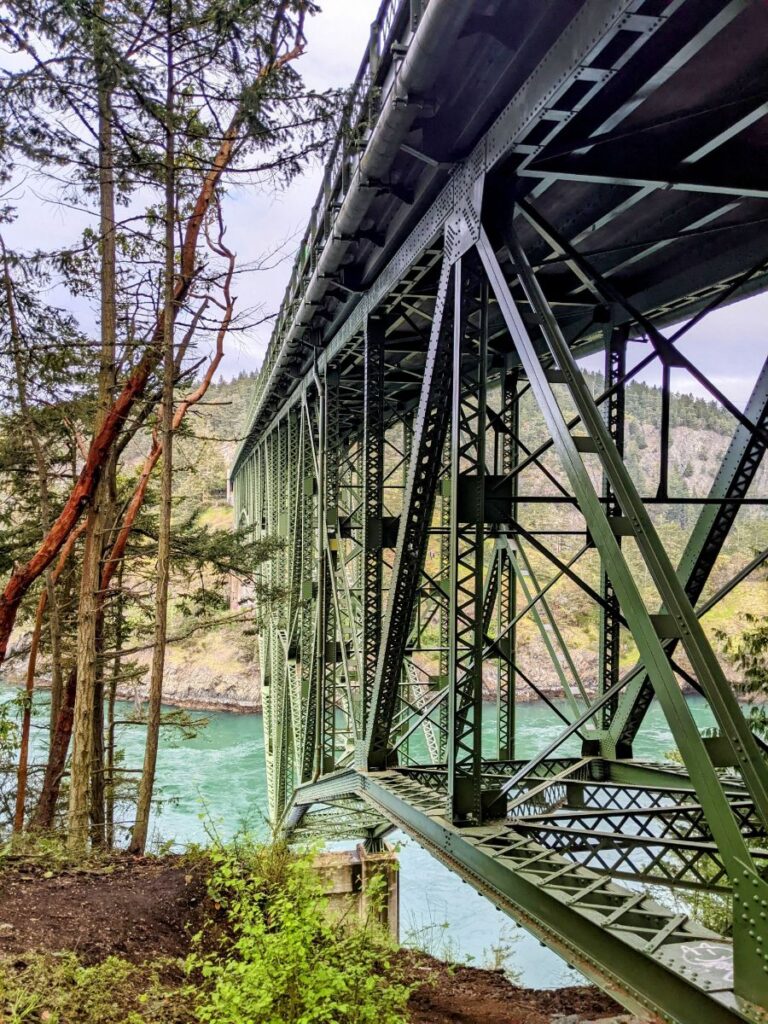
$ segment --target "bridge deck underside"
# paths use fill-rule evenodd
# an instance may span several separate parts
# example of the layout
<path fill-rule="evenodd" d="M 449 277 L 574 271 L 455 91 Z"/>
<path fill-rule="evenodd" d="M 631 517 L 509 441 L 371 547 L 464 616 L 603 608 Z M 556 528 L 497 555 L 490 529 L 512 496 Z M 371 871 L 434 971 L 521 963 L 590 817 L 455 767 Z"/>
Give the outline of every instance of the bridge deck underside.
<path fill-rule="evenodd" d="M 767 190 L 759 169 L 768 145 L 766 7 L 748 2 L 625 0 L 522 4 L 513 25 L 493 1 L 398 3 L 387 0 L 365 78 L 378 111 L 354 147 L 335 157 L 282 313 L 255 394 L 251 428 L 232 471 L 238 518 L 259 536 L 283 539 L 256 593 L 271 815 L 293 834 L 379 837 L 398 824 L 541 939 L 639 1013 L 679 1021 L 762 1021 L 768 1000 L 768 773 L 763 740 L 753 736 L 700 620 L 766 561 L 765 549 L 744 565 L 722 569 L 734 523 L 745 524 L 764 547 L 761 466 L 768 439 L 768 360 L 745 407 L 736 407 L 700 369 L 683 342 L 692 322 L 672 333 L 659 328 L 765 286 Z M 673 373 L 707 391 L 732 417 L 733 435 L 701 493 L 682 493 L 674 435 Z M 653 469 L 640 471 L 637 432 L 629 417 L 630 381 L 646 366 L 657 366 L 661 383 Z M 669 728 L 680 763 L 641 763 L 633 754 L 638 733 L 655 698 Z M 558 728 L 523 758 L 517 708 L 522 695 L 544 700 Z M 680 683 L 700 693 L 715 725 L 705 733 L 696 726 Z M 603 379 L 585 376 L 575 359 L 591 351 L 603 351 Z M 672 560 L 663 540 L 675 523 L 682 551 Z M 708 907 L 710 928 L 698 921 L 692 907 Z"/>

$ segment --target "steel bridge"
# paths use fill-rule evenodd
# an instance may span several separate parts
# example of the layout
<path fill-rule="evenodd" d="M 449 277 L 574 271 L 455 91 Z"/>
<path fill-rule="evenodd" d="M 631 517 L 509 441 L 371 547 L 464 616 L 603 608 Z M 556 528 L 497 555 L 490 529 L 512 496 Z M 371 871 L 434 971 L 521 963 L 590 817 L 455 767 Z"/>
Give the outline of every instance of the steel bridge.
<path fill-rule="evenodd" d="M 255 593 L 271 816 L 289 833 L 366 837 L 372 845 L 398 826 L 523 926 L 644 1019 L 713 1024 L 768 1021 L 768 765 L 701 625 L 701 617 L 766 560 L 765 550 L 729 580 L 721 558 L 735 519 L 758 500 L 750 490 L 768 444 L 768 364 L 742 411 L 699 370 L 684 335 L 711 310 L 768 286 L 768 6 L 760 0 L 385 0 L 378 13 L 256 386 L 248 431 L 231 471 L 238 521 L 282 542 Z M 707 493 L 680 498 L 673 469 L 673 375 L 704 388 L 731 414 L 735 431 Z M 659 369 L 657 486 L 642 494 L 628 458 L 627 384 L 654 362 Z M 633 757 L 634 740 L 654 699 L 665 716 L 681 760 L 652 763 Z M 526 690 L 544 698 L 563 727 L 554 743 L 524 736 L 525 757 L 515 711 Z M 684 503 L 694 524 L 676 565 L 661 540 L 664 510 Z M 575 655 L 564 624 L 569 608 L 584 609 L 585 631 L 594 638 L 594 668 Z M 705 928 L 690 909 L 702 892 L 722 898 L 725 925 Z M 698 729 L 680 683 L 702 694 L 716 726 Z M 603 351 L 604 379 L 597 388 L 575 360 Z M 545 668 L 561 689 L 560 700 L 540 686 Z M 722 337 L 722 365 L 728 367 L 729 337 Z"/>

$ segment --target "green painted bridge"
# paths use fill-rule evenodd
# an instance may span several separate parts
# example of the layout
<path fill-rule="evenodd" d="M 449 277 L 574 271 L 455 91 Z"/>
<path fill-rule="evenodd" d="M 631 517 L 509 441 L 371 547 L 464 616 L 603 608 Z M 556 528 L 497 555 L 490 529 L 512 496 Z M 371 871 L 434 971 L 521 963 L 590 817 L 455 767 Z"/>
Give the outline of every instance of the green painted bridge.
<path fill-rule="evenodd" d="M 730 579 L 718 561 L 743 508 L 760 503 L 751 488 L 768 443 L 768 363 L 742 410 L 697 367 L 695 347 L 681 345 L 691 327 L 715 308 L 766 288 L 768 281 L 768 5 L 749 0 L 384 0 L 339 131 L 253 397 L 249 429 L 231 470 L 237 517 L 258 536 L 283 538 L 256 596 L 271 815 L 289 834 L 364 838 L 374 846 L 394 827 L 402 828 L 496 905 L 643 1018 L 701 1024 L 768 1021 L 768 764 L 701 625 L 701 618 L 766 561 L 764 550 Z M 658 534 L 659 511 L 680 503 L 671 472 L 672 375 L 706 390 L 731 416 L 735 431 L 707 492 L 685 498 L 696 516 L 681 556 L 673 563 Z M 628 382 L 651 364 L 660 368 L 659 455 L 651 494 L 628 470 L 625 402 Z M 515 710 L 527 690 L 548 701 L 563 726 L 558 737 L 521 758 Z M 681 763 L 647 763 L 632 756 L 636 737 L 652 700 L 662 706 Z M 558 611 L 569 601 L 587 606 L 597 668 L 586 672 Z M 722 898 L 728 923 L 714 932 L 686 910 L 704 892 Z M 694 722 L 680 683 L 702 693 L 716 725 L 704 735 Z M 597 395 L 576 360 L 602 351 L 605 379 Z M 539 685 L 542 672 L 558 682 L 559 700 Z M 729 367 L 729 337 L 721 337 L 722 366 Z"/>

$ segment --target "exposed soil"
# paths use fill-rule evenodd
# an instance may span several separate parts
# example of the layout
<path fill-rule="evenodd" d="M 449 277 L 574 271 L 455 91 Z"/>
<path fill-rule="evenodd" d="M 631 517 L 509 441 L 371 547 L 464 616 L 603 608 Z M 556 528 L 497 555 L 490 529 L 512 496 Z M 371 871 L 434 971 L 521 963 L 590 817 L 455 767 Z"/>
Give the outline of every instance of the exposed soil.
<path fill-rule="evenodd" d="M 47 878 L 45 870 L 32 867 L 6 869 L 0 879 L 0 956 L 15 957 L 31 951 L 52 952 L 67 950 L 76 951 L 85 963 L 96 963 L 112 953 L 136 964 L 155 957 L 182 958 L 189 950 L 191 936 L 199 930 L 206 913 L 203 877 L 175 857 L 161 860 L 123 858 L 105 868 L 69 871 Z M 592 1021 L 622 1013 L 619 1007 L 595 988 L 575 987 L 553 991 L 528 990 L 512 985 L 501 972 L 449 965 L 422 954 L 404 951 L 399 955 L 408 980 L 419 985 L 409 1004 L 413 1024 L 545 1024 L 562 1021 Z"/>
<path fill-rule="evenodd" d="M 547 1024 L 563 1020 L 584 1022 L 616 1017 L 624 1012 L 615 1002 L 595 988 L 586 986 L 549 990 L 524 989 L 513 984 L 499 971 L 449 965 L 422 954 L 405 953 L 408 974 L 412 981 L 425 981 L 410 999 L 411 1024 Z"/>
<path fill-rule="evenodd" d="M 198 873 L 191 872 L 176 857 L 160 860 L 124 858 L 106 867 L 68 872 L 45 878 L 46 872 L 32 868 L 4 871 L 0 878 L 0 955 L 19 954 L 28 951 L 53 952 L 65 950 L 75 951 L 86 964 L 97 962 L 112 954 L 137 963 L 155 957 L 183 957 L 188 952 L 190 938 L 203 922 L 204 883 Z"/>

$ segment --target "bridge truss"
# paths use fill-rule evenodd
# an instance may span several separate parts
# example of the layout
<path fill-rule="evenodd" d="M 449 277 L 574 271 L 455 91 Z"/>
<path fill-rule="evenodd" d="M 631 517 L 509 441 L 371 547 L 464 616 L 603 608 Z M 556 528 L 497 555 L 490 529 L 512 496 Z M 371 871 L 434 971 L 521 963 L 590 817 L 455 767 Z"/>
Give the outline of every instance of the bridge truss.
<path fill-rule="evenodd" d="M 575 4 L 521 3 L 515 26 L 494 2 L 384 2 L 260 377 L 248 433 L 232 470 L 237 515 L 260 536 L 282 538 L 256 601 L 271 816 L 292 834 L 380 838 L 399 826 L 513 918 L 643 1018 L 696 1023 L 768 1020 L 768 766 L 700 621 L 768 558 L 764 550 L 730 576 L 721 566 L 734 521 L 762 500 L 751 490 L 768 443 L 768 360 L 742 411 L 698 369 L 685 336 L 709 311 L 766 286 L 768 186 L 756 169 L 766 149 L 766 8 L 748 0 L 585 0 Z M 672 378 L 685 373 L 733 415 L 734 433 L 706 494 L 680 497 L 674 476 Z M 632 472 L 626 385 L 653 362 L 661 368 L 657 489 L 642 495 Z M 659 702 L 680 760 L 650 763 L 632 754 L 651 701 Z M 515 711 L 526 692 L 546 701 L 562 729 L 550 743 L 519 732 Z M 695 509 L 685 548 L 674 562 L 665 546 L 663 509 Z M 596 640 L 593 666 L 570 649 L 565 619 L 579 607 Z M 722 924 L 706 928 L 689 909 L 702 893 L 722 898 Z M 680 683 L 701 693 L 716 726 L 703 733 L 696 725 Z M 584 374 L 576 359 L 603 351 L 603 381 Z M 559 697 L 541 685 L 542 674 L 558 680 Z"/>

